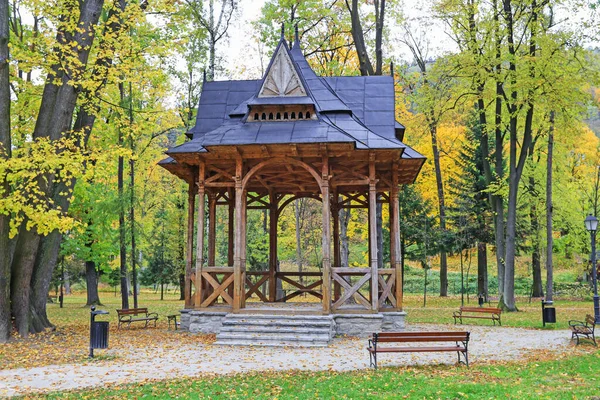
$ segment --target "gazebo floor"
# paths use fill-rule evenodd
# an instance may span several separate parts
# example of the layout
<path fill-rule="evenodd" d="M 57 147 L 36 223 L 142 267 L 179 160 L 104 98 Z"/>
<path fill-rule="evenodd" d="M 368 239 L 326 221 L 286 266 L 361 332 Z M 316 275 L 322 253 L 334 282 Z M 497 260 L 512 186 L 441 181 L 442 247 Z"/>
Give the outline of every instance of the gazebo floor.
<path fill-rule="evenodd" d="M 321 302 L 277 302 L 271 303 L 248 301 L 245 308 L 243 308 L 238 311 L 233 311 L 230 306 L 221 304 L 216 304 L 207 308 L 195 308 L 198 311 L 229 312 L 243 314 L 264 314 L 287 315 L 313 315 L 336 314 L 375 314 L 384 310 L 381 310 L 376 312 L 365 309 L 355 304 L 347 304 L 342 306 L 336 310 L 329 313 L 324 313 Z M 389 311 L 398 311 L 390 309 Z"/>

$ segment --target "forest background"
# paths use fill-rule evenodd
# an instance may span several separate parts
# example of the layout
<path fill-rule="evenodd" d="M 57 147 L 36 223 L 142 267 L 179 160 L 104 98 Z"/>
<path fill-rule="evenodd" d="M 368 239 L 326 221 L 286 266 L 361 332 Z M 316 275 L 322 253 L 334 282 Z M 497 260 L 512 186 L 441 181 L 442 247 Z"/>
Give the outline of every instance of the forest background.
<path fill-rule="evenodd" d="M 245 65 L 246 55 L 222 51 L 236 41 L 234 28 L 251 2 L 232 0 L 55 0 L 0 0 L 0 342 L 8 340 L 14 328 L 22 337 L 53 326 L 46 316 L 47 295 L 63 279 L 66 284 L 84 280 L 89 304 L 99 304 L 98 283 L 122 288 L 124 308 L 139 285 L 179 285 L 183 282 L 187 191 L 186 185 L 157 165 L 167 148 L 186 141 L 185 132 L 193 126 L 204 79 L 260 78 L 285 22 L 285 37 L 291 40 L 297 23 L 304 53 L 318 75 L 393 75 L 396 83 L 396 118 L 406 126 L 405 142 L 429 158 L 415 184 L 402 187 L 400 202 L 405 291 L 496 295 L 507 310 L 517 310 L 516 294 L 552 298 L 553 290 L 590 297 L 589 235 L 582 224 L 586 215 L 600 213 L 600 70 L 598 1 L 508 0 L 430 0 L 423 15 L 415 18 L 402 2 L 380 0 L 266 1 L 251 24 L 250 46 L 240 52 L 258 54 L 261 62 Z M 319 270 L 321 219 L 318 203 L 309 198 L 293 202 L 279 219 L 280 269 Z M 357 209 L 342 215 L 342 264 L 359 267 L 367 262 L 366 212 Z M 260 210 L 248 211 L 248 270 L 266 270 L 268 251 L 268 217 Z M 378 212 L 382 266 L 389 262 L 388 206 L 382 206 Z M 217 215 L 217 265 L 226 263 L 227 214 L 220 210 Z M 438 51 L 434 25 L 453 43 L 451 50 Z"/>

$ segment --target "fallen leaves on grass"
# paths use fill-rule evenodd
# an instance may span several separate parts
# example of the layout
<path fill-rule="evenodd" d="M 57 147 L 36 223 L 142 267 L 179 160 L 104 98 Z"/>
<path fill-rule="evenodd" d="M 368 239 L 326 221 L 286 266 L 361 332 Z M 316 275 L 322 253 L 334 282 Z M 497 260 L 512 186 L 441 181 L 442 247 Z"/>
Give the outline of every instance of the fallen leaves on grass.
<path fill-rule="evenodd" d="M 105 350 L 96 350 L 95 354 L 100 358 L 92 360 L 88 359 L 89 347 L 89 326 L 70 326 L 33 335 L 26 339 L 15 337 L 8 343 L 0 345 L 0 370 L 20 368 L 31 368 L 51 365 L 78 364 L 122 357 L 126 353 L 141 353 L 150 357 L 160 351 L 172 350 L 186 344 L 212 343 L 215 339 L 214 335 L 193 335 L 185 332 L 169 330 L 159 324 L 157 328 L 151 327 L 146 328 L 140 327 L 118 330 L 111 326 L 109 333 L 109 348 Z"/>

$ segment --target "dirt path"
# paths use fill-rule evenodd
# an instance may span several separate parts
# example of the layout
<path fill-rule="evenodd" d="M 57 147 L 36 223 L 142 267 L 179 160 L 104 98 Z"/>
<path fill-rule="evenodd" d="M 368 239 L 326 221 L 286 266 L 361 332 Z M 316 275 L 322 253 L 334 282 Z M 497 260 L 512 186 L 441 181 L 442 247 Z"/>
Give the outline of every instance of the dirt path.
<path fill-rule="evenodd" d="M 332 345 L 327 348 L 299 348 L 235 347 L 200 344 L 196 345 L 184 344 L 178 347 L 149 347 L 144 352 L 133 349 L 119 353 L 117 360 L 97 360 L 83 364 L 0 370 L 0 397 L 101 386 L 108 384 L 132 383 L 152 379 L 166 379 L 188 377 L 198 377 L 204 374 L 224 374 L 251 371 L 316 370 L 332 370 L 341 371 L 365 369 L 369 367 L 369 358 L 366 349 L 366 339 L 335 339 Z M 570 333 L 564 330 L 548 331 L 501 327 L 463 326 L 464 330 L 471 330 L 471 341 L 469 345 L 469 362 L 474 364 L 497 360 L 517 360 L 525 357 L 528 353 L 543 349 L 562 353 L 570 344 Z M 456 355 L 452 353 L 428 353 L 418 354 L 408 353 L 404 354 L 383 354 L 378 357 L 380 366 L 444 363 L 451 364 L 456 363 Z M 438 325 L 411 325 L 409 330 L 448 330 L 448 326 Z M 112 354 L 110 349 L 102 354 Z"/>

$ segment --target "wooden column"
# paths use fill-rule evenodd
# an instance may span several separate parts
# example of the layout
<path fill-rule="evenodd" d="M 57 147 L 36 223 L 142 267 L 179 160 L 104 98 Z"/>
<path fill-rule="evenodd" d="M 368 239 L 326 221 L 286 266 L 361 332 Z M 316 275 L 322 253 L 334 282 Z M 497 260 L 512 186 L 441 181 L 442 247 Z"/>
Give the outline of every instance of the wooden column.
<path fill-rule="evenodd" d="M 204 184 L 205 172 L 205 167 L 204 163 L 200 163 L 199 167 L 198 184 L 198 205 L 197 228 L 196 266 L 196 279 L 195 306 L 199 307 L 203 298 L 202 281 L 202 269 L 204 261 L 204 240 L 205 202 L 205 188 Z"/>
<path fill-rule="evenodd" d="M 228 189 L 228 256 L 227 258 L 228 262 L 227 266 L 234 266 L 234 234 L 235 226 L 234 222 L 235 202 L 235 195 L 233 190 Z"/>
<path fill-rule="evenodd" d="M 208 193 L 208 206 L 209 210 L 208 215 L 209 219 L 208 236 L 208 266 L 215 266 L 216 250 L 216 194 L 212 191 Z"/>
<path fill-rule="evenodd" d="M 395 270 L 395 289 L 396 307 L 398 310 L 402 310 L 403 304 L 403 292 L 402 271 L 400 239 L 400 228 L 399 223 L 400 219 L 399 204 L 398 172 L 397 168 L 394 164 L 392 171 L 392 187 L 390 193 L 390 237 L 391 241 L 390 245 L 392 266 Z"/>
<path fill-rule="evenodd" d="M 189 184 L 188 195 L 188 209 L 187 232 L 187 245 L 185 279 L 185 283 L 184 288 L 185 292 L 184 296 L 185 300 L 185 309 L 193 307 L 193 303 L 191 287 L 191 280 L 193 261 L 193 255 L 194 247 L 193 249 L 194 232 L 195 194 L 195 183 L 193 182 Z"/>
<path fill-rule="evenodd" d="M 369 159 L 369 239 L 369 244 L 371 275 L 371 308 L 374 312 L 378 310 L 378 278 L 377 255 L 377 235 L 376 212 L 376 203 L 377 199 L 376 184 L 375 158 L 373 153 L 371 153 Z"/>
<path fill-rule="evenodd" d="M 277 280 L 276 276 L 277 268 L 277 249 L 278 243 L 277 239 L 278 219 L 278 204 L 276 196 L 272 191 L 269 194 L 269 301 L 274 302 L 277 300 L 276 295 Z"/>
<path fill-rule="evenodd" d="M 235 191 L 235 210 L 234 249 L 234 282 L 233 305 L 233 310 L 239 310 L 242 306 L 241 300 L 244 296 L 243 289 L 245 285 L 242 280 L 241 263 L 242 254 L 241 250 L 242 244 L 242 230 L 244 229 L 242 204 L 246 202 L 243 201 L 242 178 L 242 158 L 238 158 L 236 162 Z"/>
<path fill-rule="evenodd" d="M 241 308 L 245 308 L 246 298 L 246 260 L 247 238 L 247 192 L 245 189 L 243 192 L 241 208 L 242 212 L 242 222 L 241 220 L 242 228 L 240 234 L 241 239 L 240 252 L 240 273 L 241 275 L 240 279 L 241 283 L 240 306 Z"/>
<path fill-rule="evenodd" d="M 322 196 L 322 205 L 323 209 L 322 214 L 323 221 L 322 236 L 322 250 L 323 254 L 322 269 L 323 279 L 322 292 L 323 300 L 322 298 L 323 312 L 329 314 L 330 313 L 331 307 L 331 270 L 330 251 L 331 229 L 330 227 L 331 219 L 329 185 L 329 160 L 328 156 L 324 156 L 322 166 L 322 184 L 321 188 Z"/>
<path fill-rule="evenodd" d="M 331 201 L 332 205 L 331 209 L 333 217 L 333 245 L 334 259 L 333 266 L 337 268 L 341 266 L 340 240 L 339 223 L 339 212 L 340 210 L 338 206 L 339 202 L 337 190 L 334 190 Z M 339 284 L 334 280 L 333 285 L 334 290 L 333 299 L 334 303 L 341 295 L 341 288 Z"/>

